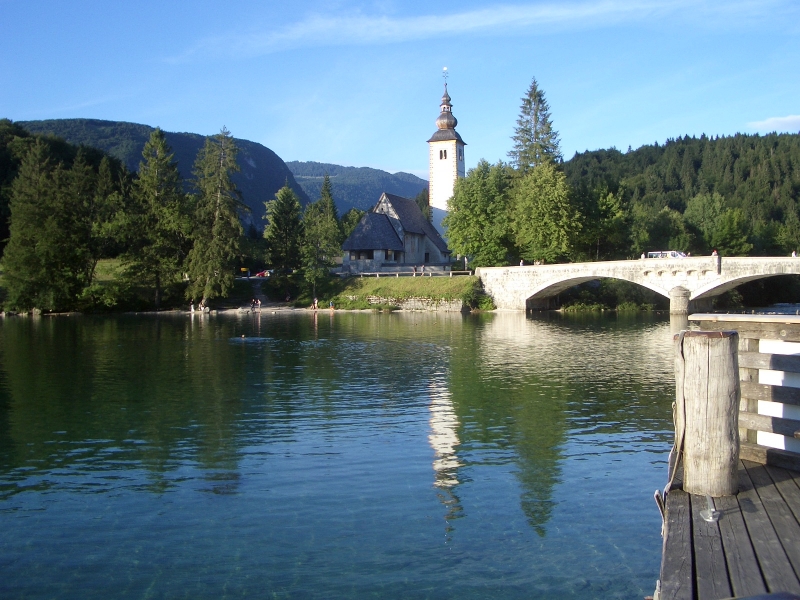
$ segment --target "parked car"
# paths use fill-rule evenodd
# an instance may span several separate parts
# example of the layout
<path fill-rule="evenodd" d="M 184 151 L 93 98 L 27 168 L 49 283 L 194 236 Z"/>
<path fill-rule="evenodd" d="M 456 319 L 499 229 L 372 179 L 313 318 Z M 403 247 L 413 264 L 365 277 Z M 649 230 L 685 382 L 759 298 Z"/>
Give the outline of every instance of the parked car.
<path fill-rule="evenodd" d="M 647 253 L 647 258 L 685 258 L 686 254 L 682 252 L 672 250 L 674 251 L 652 251 Z"/>

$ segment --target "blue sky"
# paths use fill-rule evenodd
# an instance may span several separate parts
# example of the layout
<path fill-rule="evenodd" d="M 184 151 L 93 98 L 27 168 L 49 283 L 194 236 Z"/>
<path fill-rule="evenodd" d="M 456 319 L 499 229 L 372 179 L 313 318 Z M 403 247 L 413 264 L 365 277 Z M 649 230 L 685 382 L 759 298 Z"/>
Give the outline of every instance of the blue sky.
<path fill-rule="evenodd" d="M 286 160 L 309 160 L 408 172 L 427 177 L 427 140 L 434 131 L 442 89 L 442 67 L 447 66 L 454 113 L 465 142 L 468 169 L 482 157 L 493 163 L 506 157 L 522 97 L 534 76 L 546 94 L 566 159 L 578 151 L 616 146 L 621 150 L 684 135 L 800 131 L 800 4 L 797 0 L 657 1 L 479 2 L 467 0 L 448 3 L 393 1 L 220 2 L 0 0 L 0 35 L 4 41 L 0 61 L 0 116 L 16 120 L 84 117 L 145 123 L 168 130 L 214 134 L 224 125 L 236 136 L 265 144 Z"/>

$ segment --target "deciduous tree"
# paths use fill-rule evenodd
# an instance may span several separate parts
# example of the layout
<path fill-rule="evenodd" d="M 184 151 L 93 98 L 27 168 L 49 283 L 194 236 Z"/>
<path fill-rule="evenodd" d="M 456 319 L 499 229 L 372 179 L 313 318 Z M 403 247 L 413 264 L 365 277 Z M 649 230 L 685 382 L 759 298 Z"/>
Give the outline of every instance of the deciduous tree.
<path fill-rule="evenodd" d="M 456 181 L 453 195 L 448 204 L 449 211 L 442 224 L 446 229 L 450 247 L 455 253 L 469 256 L 473 266 L 497 266 L 507 264 L 513 251 L 509 213 L 509 193 L 512 177 L 509 167 L 501 163 L 490 165 L 486 160 L 481 160 L 476 167 L 468 172 L 467 176 Z"/>
<path fill-rule="evenodd" d="M 529 262 L 539 261 L 556 262 L 565 259 L 570 251 L 573 239 L 580 229 L 577 211 L 571 202 L 569 190 L 564 174 L 548 161 L 532 169 L 520 179 L 516 181 L 512 192 L 511 225 L 515 243 L 522 258 Z"/>
<path fill-rule="evenodd" d="M 346 239 L 350 235 L 365 213 L 366 212 L 355 207 L 353 207 L 344 214 L 341 219 L 341 224 L 343 239 Z"/>
<path fill-rule="evenodd" d="M 753 244 L 748 241 L 750 228 L 743 211 L 737 207 L 723 212 L 716 221 L 716 226 L 711 239 L 712 245 L 720 254 L 731 256 L 745 256 L 752 250 Z"/>

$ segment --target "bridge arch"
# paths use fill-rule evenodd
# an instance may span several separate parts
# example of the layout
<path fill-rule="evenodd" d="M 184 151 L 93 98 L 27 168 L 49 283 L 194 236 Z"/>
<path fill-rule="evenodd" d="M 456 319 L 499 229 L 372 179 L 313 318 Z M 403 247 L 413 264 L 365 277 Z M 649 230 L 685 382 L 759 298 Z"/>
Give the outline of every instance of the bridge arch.
<path fill-rule="evenodd" d="M 640 286 L 666 297 L 669 297 L 669 291 L 665 290 L 661 287 L 622 276 L 599 275 L 582 277 L 575 277 L 542 284 L 533 289 L 527 300 L 552 297 L 577 285 L 591 281 L 596 281 L 602 279 L 614 279 L 629 282 Z"/>
<path fill-rule="evenodd" d="M 676 259 L 650 259 L 510 267 L 480 268 L 475 271 L 481 279 L 485 289 L 500 309 L 523 310 L 527 308 L 546 308 L 557 294 L 581 283 L 604 278 L 623 280 L 642 286 L 670 299 L 670 311 L 679 314 L 689 312 L 689 302 L 706 301 L 745 282 L 778 275 L 800 274 L 800 259 L 777 257 L 740 257 L 724 258 L 714 256 Z"/>

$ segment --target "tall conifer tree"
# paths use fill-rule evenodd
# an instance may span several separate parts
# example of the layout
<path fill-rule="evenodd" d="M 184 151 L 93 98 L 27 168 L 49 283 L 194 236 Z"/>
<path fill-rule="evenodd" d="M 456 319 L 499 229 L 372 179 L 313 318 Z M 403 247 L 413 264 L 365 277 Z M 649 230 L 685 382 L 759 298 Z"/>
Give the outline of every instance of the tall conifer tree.
<path fill-rule="evenodd" d="M 534 77 L 526 94 L 523 98 L 515 133 L 512 137 L 514 143 L 513 148 L 508 154 L 514 167 L 524 173 L 537 166 L 549 162 L 561 162 L 561 156 L 558 133 L 553 129 L 550 114 L 550 108 L 545 98 L 544 92 L 538 87 L 537 81 Z"/>
<path fill-rule="evenodd" d="M 47 145 L 38 138 L 21 161 L 17 178 L 12 183 L 10 237 L 3 259 L 9 307 L 25 310 L 36 308 L 47 310 L 59 310 L 75 308 L 76 299 L 88 282 L 89 265 L 88 238 L 90 223 L 87 218 L 86 206 L 94 189 L 93 174 L 80 151 L 74 162 L 74 171 L 66 169 L 60 164 L 54 166 Z"/>
<path fill-rule="evenodd" d="M 323 183 L 319 200 L 307 206 L 304 212 L 303 221 L 303 236 L 302 255 L 305 280 L 312 284 L 312 295 L 316 296 L 316 284 L 325 277 L 329 270 L 335 263 L 335 257 L 341 253 L 342 232 L 332 194 L 330 179 L 326 173 Z"/>
<path fill-rule="evenodd" d="M 236 161 L 238 150 L 230 132 L 224 126 L 220 133 L 207 139 L 195 163 L 195 185 L 197 189 L 195 217 L 194 244 L 188 260 L 190 284 L 187 290 L 187 298 L 201 297 L 203 301 L 220 296 L 225 296 L 233 286 L 235 263 L 241 252 L 240 246 L 243 230 L 239 217 L 239 210 L 244 208 L 239 191 L 230 176 L 240 170 Z"/>
<path fill-rule="evenodd" d="M 186 196 L 182 189 L 182 183 L 172 151 L 163 132 L 157 128 L 152 133 L 142 152 L 143 160 L 140 164 L 138 176 L 133 189 L 133 202 L 126 216 L 126 236 L 129 250 L 121 257 L 129 279 L 153 288 L 155 308 L 159 308 L 164 288 L 177 280 L 183 267 L 189 242 L 189 225 Z"/>
<path fill-rule="evenodd" d="M 269 263 L 276 269 L 283 272 L 299 267 L 301 263 L 300 248 L 302 242 L 303 226 L 301 219 L 301 209 L 299 199 L 287 184 L 277 192 L 275 199 L 266 203 L 266 217 L 268 224 L 264 231 L 264 236 L 268 244 Z"/>

